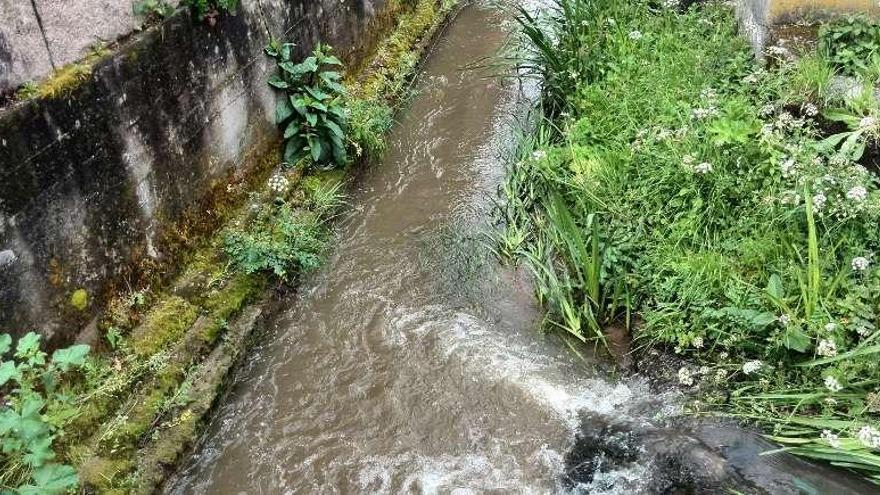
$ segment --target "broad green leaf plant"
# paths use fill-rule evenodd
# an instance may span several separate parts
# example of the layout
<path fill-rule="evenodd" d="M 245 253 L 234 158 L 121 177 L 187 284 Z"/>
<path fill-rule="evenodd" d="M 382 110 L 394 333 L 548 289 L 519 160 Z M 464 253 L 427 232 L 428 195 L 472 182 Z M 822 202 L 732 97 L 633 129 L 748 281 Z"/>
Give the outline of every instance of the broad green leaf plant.
<path fill-rule="evenodd" d="M 57 350 L 49 357 L 40 347 L 40 335 L 30 332 L 19 339 L 14 348 L 11 335 L 0 333 L 0 392 L 4 402 L 0 409 L 0 493 L 27 495 L 65 493 L 78 485 L 77 473 L 73 467 L 58 462 L 52 443 L 58 435 L 64 414 L 58 411 L 71 410 L 71 397 L 59 386 L 62 376 L 84 367 L 90 346 L 79 345 Z"/>
<path fill-rule="evenodd" d="M 319 44 L 310 56 L 297 64 L 292 60 L 294 44 L 273 42 L 266 49 L 266 53 L 277 61 L 279 72 L 268 80 L 268 84 L 282 92 L 277 102 L 275 116 L 277 124 L 282 128 L 285 142 L 283 157 L 286 163 L 296 163 L 310 160 L 313 165 L 322 169 L 328 169 L 345 164 L 348 160 L 346 145 L 349 112 L 346 102 L 346 91 L 341 82 L 342 76 L 338 69 L 342 67 L 341 61 L 330 53 L 330 47 Z"/>

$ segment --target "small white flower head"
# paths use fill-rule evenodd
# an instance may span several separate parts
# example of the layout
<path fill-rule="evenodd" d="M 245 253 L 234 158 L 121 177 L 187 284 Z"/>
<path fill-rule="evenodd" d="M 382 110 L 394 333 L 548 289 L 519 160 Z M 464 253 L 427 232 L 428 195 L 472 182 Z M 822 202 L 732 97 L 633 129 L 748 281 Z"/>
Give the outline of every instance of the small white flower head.
<path fill-rule="evenodd" d="M 827 332 L 832 332 L 837 328 L 837 324 L 833 322 L 830 322 L 825 325 L 824 326 L 824 330 Z"/>
<path fill-rule="evenodd" d="M 880 432 L 874 426 L 864 426 L 857 432 L 857 437 L 863 445 L 871 449 L 880 449 Z"/>
<path fill-rule="evenodd" d="M 780 196 L 780 203 L 787 205 L 798 205 L 801 199 L 798 193 L 794 191 L 784 191 Z"/>
<path fill-rule="evenodd" d="M 284 176 L 280 174 L 274 174 L 268 181 L 268 186 L 271 191 L 277 194 L 282 194 L 286 192 L 289 186 L 289 180 Z"/>
<path fill-rule="evenodd" d="M 835 393 L 840 391 L 844 388 L 837 379 L 833 376 L 826 376 L 824 380 L 824 385 L 830 392 Z"/>
<path fill-rule="evenodd" d="M 533 160 L 538 161 L 545 159 L 547 155 L 545 151 L 543 150 L 535 150 L 532 154 L 531 156 Z"/>
<path fill-rule="evenodd" d="M 811 103 L 806 103 L 802 108 L 803 114 L 809 117 L 814 117 L 818 115 L 819 111 L 818 107 Z"/>
<path fill-rule="evenodd" d="M 628 37 L 632 40 L 637 41 L 641 39 L 642 39 L 643 35 L 640 31 L 636 30 L 632 30 L 628 35 Z"/>
<path fill-rule="evenodd" d="M 713 88 L 703 88 L 700 94 L 701 99 L 712 101 L 717 100 L 718 96 L 717 91 Z"/>
<path fill-rule="evenodd" d="M 839 436 L 826 429 L 821 433 L 821 439 L 827 443 L 833 448 L 840 448 L 840 441 Z"/>
<path fill-rule="evenodd" d="M 729 353 L 725 351 L 719 353 L 719 358 L 723 360 L 725 360 L 729 357 Z"/>
<path fill-rule="evenodd" d="M 788 58 L 791 56 L 791 52 L 787 48 L 778 45 L 774 45 L 766 49 L 766 53 L 771 56 L 779 58 Z"/>
<path fill-rule="evenodd" d="M 616 26 L 616 20 L 613 18 L 609 18 L 606 20 L 607 24 L 608 24 L 612 26 Z"/>
<path fill-rule="evenodd" d="M 716 382 L 721 382 L 725 380 L 727 376 L 727 371 L 723 369 L 717 369 L 715 373 L 714 378 Z"/>
<path fill-rule="evenodd" d="M 703 162 L 694 166 L 694 172 L 700 174 L 707 174 L 712 172 L 713 168 L 712 164 L 707 162 Z"/>
<path fill-rule="evenodd" d="M 751 73 L 743 79 L 744 84 L 749 84 L 753 85 L 758 83 L 759 81 L 759 76 L 755 73 Z"/>
<path fill-rule="evenodd" d="M 665 0 L 663 5 L 667 8 L 675 8 L 679 7 L 679 0 Z"/>
<path fill-rule="evenodd" d="M 795 119 L 791 114 L 787 112 L 783 112 L 777 117 L 776 125 L 779 129 L 783 129 L 792 125 Z"/>
<path fill-rule="evenodd" d="M 791 317 L 787 314 L 782 314 L 777 317 L 777 321 L 784 327 L 787 327 L 791 322 Z"/>
<path fill-rule="evenodd" d="M 691 371 L 686 367 L 679 368 L 678 375 L 679 383 L 686 386 L 692 386 L 694 383 L 693 375 Z"/>
<path fill-rule="evenodd" d="M 682 164 L 687 168 L 691 168 L 696 161 L 696 156 L 692 154 L 685 154 L 682 158 Z"/>
<path fill-rule="evenodd" d="M 774 135 L 775 131 L 775 127 L 771 124 L 764 124 L 761 128 L 761 134 L 764 138 L 768 138 Z"/>
<path fill-rule="evenodd" d="M 875 117 L 871 116 L 866 116 L 861 119 L 859 123 L 859 130 L 868 131 L 873 130 L 878 126 L 878 121 Z"/>
<path fill-rule="evenodd" d="M 846 197 L 850 200 L 857 202 L 863 202 L 867 197 L 867 191 L 865 187 L 860 185 L 852 187 L 846 194 Z"/>
<path fill-rule="evenodd" d="M 589 21 L 587 20 L 582 20 L 580 24 L 581 24 L 581 26 L 585 27 L 589 26 Z"/>
<path fill-rule="evenodd" d="M 702 349 L 704 346 L 704 340 L 703 338 L 698 336 L 693 339 L 692 344 L 694 348 L 698 349 Z"/>
<path fill-rule="evenodd" d="M 785 158 L 780 164 L 780 171 L 784 177 L 790 177 L 796 172 L 797 164 L 796 160 L 789 158 Z"/>
<path fill-rule="evenodd" d="M 568 73 L 571 80 L 577 80 L 579 77 L 579 72 L 573 69 L 569 69 Z"/>
<path fill-rule="evenodd" d="M 821 211 L 825 205 L 827 201 L 827 197 L 822 193 L 816 193 L 812 198 L 813 207 L 817 211 Z"/>
<path fill-rule="evenodd" d="M 742 371 L 747 375 L 751 375 L 759 371 L 763 366 L 763 362 L 759 360 L 752 360 L 744 363 L 742 367 Z"/>
<path fill-rule="evenodd" d="M 821 339 L 817 347 L 817 354 L 824 357 L 832 357 L 837 355 L 837 350 L 836 343 L 829 339 Z"/>
<path fill-rule="evenodd" d="M 776 107 L 772 104 L 766 104 L 759 109 L 759 114 L 764 117 L 771 115 L 776 111 Z"/>
<path fill-rule="evenodd" d="M 836 406 L 838 403 L 836 399 L 832 397 L 826 397 L 823 401 L 826 405 L 831 406 Z"/>
<path fill-rule="evenodd" d="M 860 272 L 867 270 L 870 264 L 870 260 L 868 258 L 861 256 L 852 258 L 851 265 L 853 271 Z"/>

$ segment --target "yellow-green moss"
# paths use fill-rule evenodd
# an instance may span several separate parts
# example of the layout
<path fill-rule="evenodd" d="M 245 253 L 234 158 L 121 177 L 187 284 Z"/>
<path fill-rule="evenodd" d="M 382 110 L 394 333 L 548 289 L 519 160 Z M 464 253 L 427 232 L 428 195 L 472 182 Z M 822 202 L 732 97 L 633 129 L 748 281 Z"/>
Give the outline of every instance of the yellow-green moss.
<path fill-rule="evenodd" d="M 207 313 L 213 320 L 215 324 L 209 326 L 203 338 L 207 342 L 213 342 L 223 327 L 223 323 L 241 310 L 243 306 L 264 288 L 266 279 L 258 274 L 235 273 L 231 278 L 221 289 L 212 292 L 206 297 L 203 306 Z"/>
<path fill-rule="evenodd" d="M 85 310 L 88 305 L 88 292 L 84 289 L 76 289 L 72 294 L 70 298 L 70 305 L 74 308 L 79 311 Z"/>
<path fill-rule="evenodd" d="M 141 356 L 148 356 L 157 352 L 165 346 L 179 338 L 195 321 L 198 315 L 197 308 L 179 296 L 170 296 L 158 303 L 146 316 L 144 323 L 133 331 L 131 338 L 131 346 L 135 353 Z"/>
<path fill-rule="evenodd" d="M 82 462 L 79 466 L 78 472 L 82 482 L 92 487 L 101 493 L 110 493 L 114 487 L 114 483 L 118 482 L 120 478 L 130 471 L 132 467 L 131 461 L 126 459 L 111 459 L 99 456 L 91 456 Z"/>

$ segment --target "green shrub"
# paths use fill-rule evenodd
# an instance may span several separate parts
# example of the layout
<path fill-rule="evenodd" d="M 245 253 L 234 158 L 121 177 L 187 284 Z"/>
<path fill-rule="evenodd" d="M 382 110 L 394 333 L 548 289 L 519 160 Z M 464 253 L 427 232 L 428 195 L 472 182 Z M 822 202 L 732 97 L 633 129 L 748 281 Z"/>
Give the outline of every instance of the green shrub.
<path fill-rule="evenodd" d="M 149 21 L 164 18 L 170 15 L 174 12 L 174 7 L 163 0 L 141 0 L 135 2 L 133 5 L 133 12 L 136 16 L 144 18 Z"/>
<path fill-rule="evenodd" d="M 285 141 L 284 162 L 294 163 L 306 156 L 319 168 L 331 168 L 347 163 L 346 135 L 349 115 L 345 100 L 346 90 L 340 82 L 342 75 L 332 67 L 341 67 L 341 62 L 330 54 L 330 48 L 319 44 L 311 55 L 299 63 L 293 63 L 292 58 L 294 45 L 290 43 L 272 43 L 265 52 L 276 60 L 280 72 L 269 79 L 268 84 L 282 92 L 276 104 L 276 123 L 282 128 Z"/>
<path fill-rule="evenodd" d="M 247 273 L 266 271 L 272 273 L 282 279 L 289 280 L 299 271 L 308 271 L 319 266 L 322 252 L 327 241 L 328 234 L 319 216 L 312 212 L 296 209 L 285 203 L 280 205 L 274 204 L 264 205 L 245 228 L 228 229 L 224 234 L 224 250 L 237 267 Z"/>
<path fill-rule="evenodd" d="M 62 432 L 61 428 L 66 420 L 77 413 L 72 397 L 62 386 L 61 377 L 83 367 L 89 350 L 89 346 L 77 345 L 55 351 L 50 358 L 40 348 L 40 336 L 32 332 L 18 340 L 12 357 L 5 358 L 12 348 L 12 338 L 7 334 L 0 334 L 0 385 L 5 404 L 0 409 L 0 485 L 4 493 L 11 490 L 21 494 L 46 494 L 65 493 L 79 484 L 75 468 L 57 462 L 53 442 Z"/>

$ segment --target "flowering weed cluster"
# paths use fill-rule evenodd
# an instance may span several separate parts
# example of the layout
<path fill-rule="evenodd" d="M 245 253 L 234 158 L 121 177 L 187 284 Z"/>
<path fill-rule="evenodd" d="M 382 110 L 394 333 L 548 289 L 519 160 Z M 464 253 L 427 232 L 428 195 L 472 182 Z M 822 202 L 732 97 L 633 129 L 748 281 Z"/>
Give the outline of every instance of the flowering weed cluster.
<path fill-rule="evenodd" d="M 602 341 L 601 327 L 613 323 L 630 327 L 642 348 L 664 346 L 689 361 L 677 374 L 678 383 L 704 391 L 707 404 L 760 424 L 791 452 L 840 464 L 880 482 L 880 369 L 877 324 L 880 305 L 880 275 L 871 262 L 880 247 L 880 196 L 875 175 L 862 165 L 875 148 L 870 136 L 878 131 L 876 101 L 850 106 L 826 95 L 825 62 L 814 57 L 795 62 L 786 51 L 771 69 L 757 66 L 746 43 L 737 36 L 733 10 L 721 2 L 706 2 L 685 10 L 644 0 L 556 0 L 558 8 L 544 19 L 521 18 L 532 54 L 543 49 L 534 42 L 547 39 L 552 53 L 530 58 L 531 73 L 545 77 L 546 122 L 523 143 L 522 160 L 509 170 L 503 220 L 521 234 L 518 251 L 535 273 L 551 327 L 561 327 L 582 339 Z M 847 133 L 830 142 L 827 129 L 845 120 Z M 567 50 L 589 39 L 590 52 Z M 566 71 L 572 66 L 579 74 L 573 81 Z"/>

